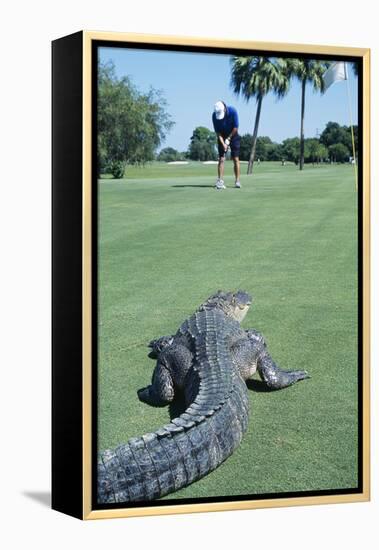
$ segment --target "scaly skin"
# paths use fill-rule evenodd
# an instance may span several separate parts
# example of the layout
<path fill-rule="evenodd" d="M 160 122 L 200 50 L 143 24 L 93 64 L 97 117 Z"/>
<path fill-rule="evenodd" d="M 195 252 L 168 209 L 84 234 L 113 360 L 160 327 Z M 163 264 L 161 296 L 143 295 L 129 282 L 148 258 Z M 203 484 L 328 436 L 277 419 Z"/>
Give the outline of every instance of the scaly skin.
<path fill-rule="evenodd" d="M 307 377 L 304 371 L 282 372 L 269 357 L 263 337 L 255 331 L 244 331 L 239 324 L 245 315 L 252 299 L 246 292 L 224 293 L 220 291 L 209 299 L 190 317 L 183 323 L 175 335 L 160 338 L 149 343 L 152 350 L 149 356 L 157 360 L 151 385 L 138 391 L 140 400 L 155 406 L 161 406 L 174 400 L 176 390 L 183 390 L 187 407 L 185 412 L 155 432 L 131 439 L 127 443 L 100 453 L 98 464 L 98 503 L 122 503 L 148 501 L 159 498 L 190 484 L 208 474 L 230 456 L 239 444 L 248 424 L 248 399 L 245 381 L 257 370 L 265 382 L 275 390 Z"/>

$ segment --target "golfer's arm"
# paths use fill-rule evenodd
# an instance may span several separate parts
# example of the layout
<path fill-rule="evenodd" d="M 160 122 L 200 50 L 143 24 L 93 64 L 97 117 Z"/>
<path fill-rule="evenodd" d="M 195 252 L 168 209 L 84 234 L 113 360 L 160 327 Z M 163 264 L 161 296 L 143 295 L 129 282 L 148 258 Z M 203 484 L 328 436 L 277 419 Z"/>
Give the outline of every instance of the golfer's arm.
<path fill-rule="evenodd" d="M 228 138 L 230 141 L 233 137 L 233 136 L 237 134 L 238 130 L 238 129 L 239 128 L 235 127 L 231 130 L 233 131 L 229 134 Z"/>

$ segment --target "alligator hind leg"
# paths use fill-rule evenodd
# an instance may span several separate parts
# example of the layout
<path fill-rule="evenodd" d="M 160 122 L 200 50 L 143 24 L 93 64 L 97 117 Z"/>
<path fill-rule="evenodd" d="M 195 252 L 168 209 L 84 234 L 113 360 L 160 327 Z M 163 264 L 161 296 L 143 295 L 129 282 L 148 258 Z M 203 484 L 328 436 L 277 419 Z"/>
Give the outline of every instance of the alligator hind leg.
<path fill-rule="evenodd" d="M 299 381 L 310 377 L 306 371 L 296 370 L 298 371 L 286 371 L 279 368 L 271 358 L 266 349 L 264 349 L 257 361 L 257 369 L 261 378 L 267 385 L 270 389 L 279 389 L 287 387 Z"/>
<path fill-rule="evenodd" d="M 265 340 L 262 334 L 257 331 L 249 328 L 245 333 L 249 341 L 251 353 L 251 357 L 254 358 L 259 375 L 263 382 L 271 389 L 279 389 L 284 388 L 309 377 L 308 373 L 305 371 L 286 371 L 279 368 L 272 359 L 268 352 Z"/>
<path fill-rule="evenodd" d="M 158 362 L 154 370 L 152 380 L 152 384 L 145 388 L 141 388 L 137 393 L 140 400 L 141 401 L 153 406 L 163 406 L 173 401 L 174 397 L 174 384 L 170 373 L 165 366 Z"/>

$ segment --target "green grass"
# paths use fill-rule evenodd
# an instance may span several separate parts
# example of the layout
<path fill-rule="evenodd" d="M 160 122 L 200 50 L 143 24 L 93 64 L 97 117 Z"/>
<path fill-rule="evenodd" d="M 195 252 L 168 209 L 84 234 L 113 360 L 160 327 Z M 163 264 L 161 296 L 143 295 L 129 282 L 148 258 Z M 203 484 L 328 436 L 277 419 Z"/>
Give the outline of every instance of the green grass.
<path fill-rule="evenodd" d="M 241 176 L 242 190 L 234 190 L 231 163 L 226 164 L 226 191 L 214 191 L 216 167 L 193 163 L 185 166 L 154 165 L 129 170 L 124 180 L 101 180 L 99 187 L 100 222 L 99 229 L 99 448 L 105 449 L 157 428 L 169 419 L 167 408 L 152 408 L 138 401 L 136 390 L 149 383 L 154 364 L 148 357 L 146 345 L 151 338 L 173 333 L 184 319 L 211 293 L 218 289 L 242 288 L 252 293 L 256 300 L 242 325 L 260 330 L 265 336 L 274 359 L 285 369 L 307 369 L 313 378 L 276 393 L 249 390 L 251 416 L 248 431 L 236 452 L 212 474 L 167 498 L 186 498 L 356 487 L 357 483 L 357 237 L 356 214 L 357 200 L 352 166 L 307 166 L 302 173 L 295 166 L 266 163 L 257 166 L 253 176 Z"/>

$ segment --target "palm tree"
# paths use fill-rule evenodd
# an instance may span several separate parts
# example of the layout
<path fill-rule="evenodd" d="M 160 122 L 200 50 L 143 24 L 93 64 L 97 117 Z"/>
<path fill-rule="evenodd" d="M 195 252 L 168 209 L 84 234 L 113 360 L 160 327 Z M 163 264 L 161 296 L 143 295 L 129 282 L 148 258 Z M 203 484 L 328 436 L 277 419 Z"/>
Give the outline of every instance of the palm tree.
<path fill-rule="evenodd" d="M 241 94 L 248 102 L 252 97 L 256 97 L 257 107 L 253 135 L 252 147 L 247 171 L 248 175 L 252 173 L 258 134 L 258 130 L 261 113 L 262 102 L 265 95 L 272 91 L 276 94 L 278 98 L 281 98 L 288 92 L 290 79 L 288 78 L 286 70 L 287 68 L 283 60 L 266 57 L 252 56 L 244 57 L 231 57 L 232 66 L 231 83 L 233 90 L 237 95 Z"/>
<path fill-rule="evenodd" d="M 300 148 L 299 169 L 302 170 L 304 165 L 304 125 L 305 103 L 305 98 L 306 84 L 309 83 L 313 85 L 314 91 L 319 91 L 320 93 L 324 93 L 325 87 L 323 76 L 330 63 L 326 62 L 301 58 L 303 59 L 287 59 L 285 62 L 288 78 L 295 77 L 301 82 L 301 114 L 300 137 Z"/>
<path fill-rule="evenodd" d="M 351 64 L 354 75 L 357 77 L 359 76 L 359 63 L 357 62 L 352 62 Z"/>

